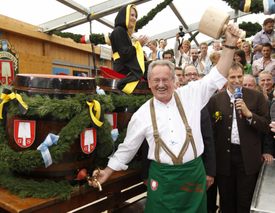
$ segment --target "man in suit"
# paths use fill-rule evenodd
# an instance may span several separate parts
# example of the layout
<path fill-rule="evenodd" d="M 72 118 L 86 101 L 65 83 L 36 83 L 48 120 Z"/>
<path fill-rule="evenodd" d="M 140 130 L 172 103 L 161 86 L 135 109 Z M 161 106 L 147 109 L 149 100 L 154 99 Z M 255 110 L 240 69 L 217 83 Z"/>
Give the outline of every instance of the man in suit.
<path fill-rule="evenodd" d="M 216 151 L 217 167 L 217 179 L 221 203 L 221 209 L 223 213 L 230 213 L 234 212 L 243 213 L 249 213 L 254 190 L 258 174 L 262 162 L 261 155 L 261 145 L 258 131 L 266 134 L 270 131 L 268 125 L 270 122 L 266 102 L 262 93 L 258 91 L 249 89 L 242 87 L 243 83 L 244 70 L 242 65 L 237 62 L 233 62 L 228 74 L 228 86 L 227 90 L 212 96 L 208 104 L 208 108 L 210 116 L 214 116 L 212 120 L 212 124 Z M 234 89 L 241 86 L 243 98 L 234 99 Z M 242 113 L 242 119 L 238 113 L 239 109 Z"/>

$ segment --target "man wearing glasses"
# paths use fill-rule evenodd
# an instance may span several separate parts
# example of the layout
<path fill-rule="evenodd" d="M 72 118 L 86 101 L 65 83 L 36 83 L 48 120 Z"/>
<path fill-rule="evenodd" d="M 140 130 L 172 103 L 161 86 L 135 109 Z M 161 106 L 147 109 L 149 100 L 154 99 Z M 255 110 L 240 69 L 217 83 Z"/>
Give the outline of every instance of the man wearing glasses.
<path fill-rule="evenodd" d="M 198 72 L 196 68 L 192 65 L 187 65 L 183 70 L 183 74 L 184 78 L 183 78 L 186 86 L 189 83 L 187 82 L 194 81 L 198 80 Z"/>
<path fill-rule="evenodd" d="M 166 212 L 207 212 L 206 201 L 206 176 L 204 166 L 201 158 L 204 148 L 201 132 L 200 123 L 200 111 L 207 103 L 214 92 L 218 89 L 222 88 L 226 81 L 226 77 L 234 56 L 235 46 L 238 39 L 236 36 L 238 29 L 233 25 L 229 25 L 226 30 L 225 33 L 227 39 L 224 50 L 218 64 L 209 74 L 199 81 L 189 82 L 187 86 L 174 90 L 175 76 L 174 65 L 166 60 L 153 61 L 150 65 L 148 71 L 148 83 L 153 93 L 154 97 L 139 108 L 137 112 L 133 115 L 128 125 L 127 134 L 123 143 L 119 145 L 118 149 L 114 155 L 110 159 L 107 167 L 98 174 L 97 179 L 101 184 L 105 182 L 114 171 L 124 170 L 128 168 L 126 164 L 130 162 L 140 147 L 145 138 L 149 143 L 148 159 L 152 160 L 150 167 L 147 194 L 147 200 L 145 209 L 145 213 Z M 94 181 L 93 186 L 98 187 Z M 94 171 L 94 175 L 99 171 Z M 229 29 L 233 34 L 229 33 Z"/>

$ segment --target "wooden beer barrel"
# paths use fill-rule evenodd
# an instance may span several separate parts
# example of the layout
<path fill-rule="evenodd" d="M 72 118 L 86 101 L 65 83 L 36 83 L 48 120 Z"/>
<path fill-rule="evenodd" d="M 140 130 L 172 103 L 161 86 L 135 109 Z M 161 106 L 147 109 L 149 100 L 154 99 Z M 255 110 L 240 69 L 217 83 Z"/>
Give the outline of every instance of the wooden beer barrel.
<path fill-rule="evenodd" d="M 34 96 L 37 94 L 42 96 L 47 94 L 51 98 L 63 99 L 67 96 L 73 96 L 77 93 L 85 93 L 87 94 L 96 91 L 96 86 L 95 79 L 87 77 L 56 75 L 29 74 L 17 74 L 14 81 L 13 86 L 15 92 L 20 93 L 24 92 L 30 97 Z"/>
<path fill-rule="evenodd" d="M 14 88 L 15 92 L 20 93 L 24 92 L 29 96 L 33 96 L 37 94 L 42 95 L 48 95 L 52 98 L 62 99 L 67 96 L 73 96 L 77 93 L 90 93 L 95 92 L 96 85 L 95 80 L 91 78 L 67 76 L 43 75 L 18 74 L 15 79 L 14 84 Z M 37 118 L 15 117 L 7 117 L 6 129 L 8 144 L 13 150 L 20 152 L 27 150 L 36 150 L 39 145 L 43 142 L 49 133 L 58 134 L 61 130 L 61 129 L 67 125 L 69 121 L 60 121 L 53 117 L 45 118 L 41 119 Z M 52 164 L 46 169 L 44 165 L 31 171 L 22 172 L 16 174 L 23 178 L 32 179 L 39 181 L 43 181 L 45 179 L 49 179 L 54 181 L 67 180 L 71 182 L 76 179 L 78 172 L 85 167 L 89 173 L 92 171 L 95 158 L 95 151 L 89 154 L 86 154 L 82 151 L 80 143 L 80 135 L 79 139 L 75 140 L 73 145 L 71 145 L 70 151 L 63 154 L 63 158 L 56 164 Z M 32 145 L 28 148 L 21 148 L 15 141 L 14 136 L 15 120 L 35 120 L 36 124 L 35 131 L 35 139 Z"/>
<path fill-rule="evenodd" d="M 117 90 L 117 85 L 120 79 L 101 78 L 100 78 L 99 78 L 97 82 L 97 84 L 100 88 L 104 90 L 106 94 L 113 93 L 119 95 L 126 95 L 125 93 L 118 89 Z M 140 81 L 137 85 L 132 94 L 137 96 L 142 95 L 151 94 L 151 90 L 148 85 L 148 82 L 144 81 Z"/>
<path fill-rule="evenodd" d="M 117 113 L 117 126 L 120 133 L 123 129 L 127 128 L 129 122 L 135 110 L 130 110 L 124 107 L 119 107 L 114 110 L 114 113 Z M 123 92 L 117 89 L 117 84 L 120 79 L 100 78 L 99 78 L 97 82 L 97 84 L 100 88 L 104 90 L 106 94 L 115 93 L 113 94 L 120 95 L 128 95 Z M 151 90 L 148 85 L 148 82 L 144 81 L 140 81 L 136 87 L 132 94 L 138 96 L 143 95 L 147 95 L 152 94 Z"/>

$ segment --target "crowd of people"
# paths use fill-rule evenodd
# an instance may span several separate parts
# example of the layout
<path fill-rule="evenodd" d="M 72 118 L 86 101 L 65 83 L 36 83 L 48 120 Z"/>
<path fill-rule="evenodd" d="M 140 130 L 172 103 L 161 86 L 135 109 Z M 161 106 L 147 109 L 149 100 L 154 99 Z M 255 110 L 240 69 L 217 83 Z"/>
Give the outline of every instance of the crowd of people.
<path fill-rule="evenodd" d="M 218 42 L 213 42 L 213 52 L 208 53 L 208 45 L 204 42 L 200 44 L 199 51 L 195 48 L 191 48 L 190 42 L 186 40 L 180 41 L 180 37 L 177 33 L 174 48 L 174 54 L 170 51 L 165 50 L 166 40 L 160 39 L 158 45 L 155 40 L 147 42 L 145 37 L 141 36 L 133 43 L 129 34 L 134 28 L 138 12 L 134 6 L 130 5 L 123 7 L 118 14 L 122 24 L 118 25 L 119 29 L 115 29 L 111 37 L 113 50 L 119 54 L 118 63 L 120 70 L 134 74 L 128 60 L 132 61 L 146 78 L 154 96 L 142 106 L 133 116 L 128 126 L 126 138 L 115 153 L 110 159 L 107 167 L 99 173 L 94 171 L 100 183 L 104 183 L 114 171 L 124 170 L 143 143 L 143 158 L 142 177 L 147 187 L 147 199 L 145 212 L 176 212 L 195 213 L 216 212 L 217 186 L 220 194 L 219 210 L 223 213 L 250 213 L 250 206 L 260 167 L 263 161 L 273 161 L 274 153 L 274 140 L 275 122 L 271 123 L 270 115 L 275 117 L 275 105 L 272 101 L 275 94 L 273 87 L 275 71 L 274 62 L 271 56 L 275 46 L 273 32 L 274 19 L 266 19 L 263 24 L 263 30 L 256 35 L 253 44 L 254 54 L 250 43 L 240 40 L 237 36 L 239 29 L 232 24 L 227 27 L 222 45 Z M 146 70 L 144 63 L 138 55 L 140 51 L 140 46 L 144 46 L 146 42 L 152 51 L 146 60 L 151 63 Z M 120 36 L 120 44 L 115 46 L 116 36 Z M 235 96 L 236 88 L 240 96 Z M 93 183 L 93 187 L 97 187 L 97 183 Z"/>

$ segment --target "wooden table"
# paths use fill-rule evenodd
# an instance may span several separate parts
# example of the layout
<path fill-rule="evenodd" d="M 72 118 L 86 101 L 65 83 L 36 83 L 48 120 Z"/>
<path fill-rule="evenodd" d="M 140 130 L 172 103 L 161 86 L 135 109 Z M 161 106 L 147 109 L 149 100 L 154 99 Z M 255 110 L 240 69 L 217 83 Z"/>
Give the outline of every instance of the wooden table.
<path fill-rule="evenodd" d="M 90 212 L 98 213 L 109 209 L 111 213 L 113 209 L 118 209 L 118 205 L 129 199 L 146 191 L 146 187 L 144 184 L 138 185 L 130 189 L 121 192 L 121 190 L 126 189 L 142 181 L 141 176 L 141 170 L 128 170 L 126 171 L 114 172 L 112 176 L 102 185 L 103 191 L 99 192 L 98 190 L 91 187 L 82 187 L 77 191 L 73 192 L 71 195 L 71 199 L 66 201 L 55 198 L 42 199 L 34 198 L 29 198 L 21 199 L 16 195 L 11 194 L 8 190 L 5 189 L 0 186 L 0 213 L 12 212 L 13 213 L 27 213 L 31 212 L 46 213 L 52 212 L 57 213 L 61 213 L 70 211 L 100 199 L 101 198 L 106 197 L 108 198 L 103 200 L 77 211 L 79 213 Z"/>

